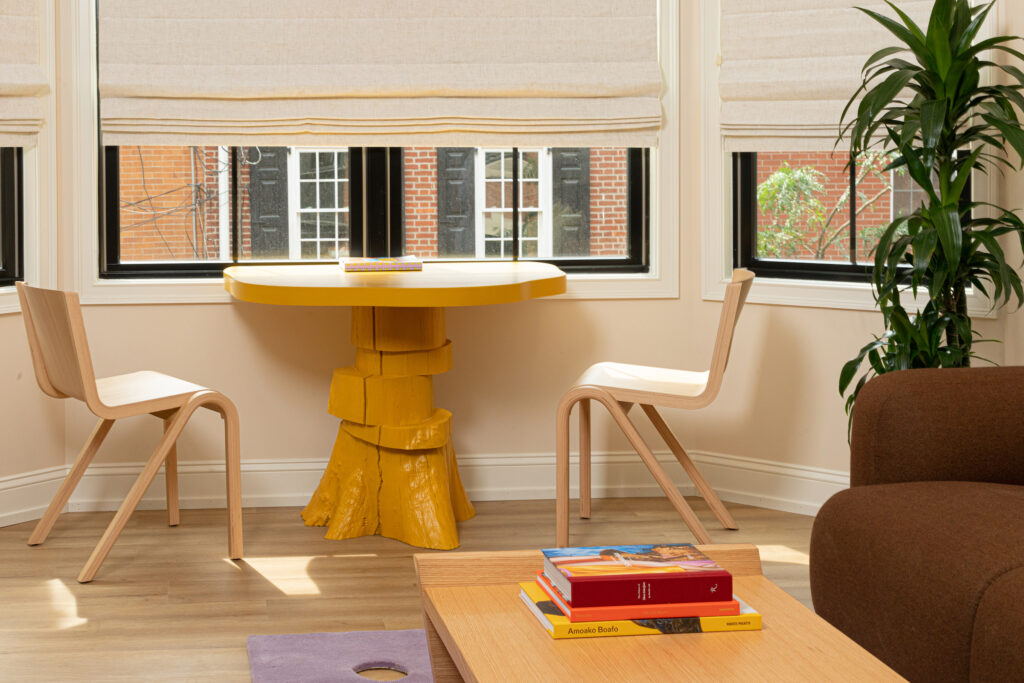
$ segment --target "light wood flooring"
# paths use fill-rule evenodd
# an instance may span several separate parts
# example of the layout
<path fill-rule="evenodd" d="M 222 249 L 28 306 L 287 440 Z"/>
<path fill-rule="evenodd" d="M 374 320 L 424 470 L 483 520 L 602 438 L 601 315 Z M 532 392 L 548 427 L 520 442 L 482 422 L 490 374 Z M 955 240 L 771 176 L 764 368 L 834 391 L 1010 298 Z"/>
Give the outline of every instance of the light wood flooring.
<path fill-rule="evenodd" d="M 136 511 L 93 583 L 81 586 L 74 579 L 113 513 L 78 513 L 62 515 L 44 546 L 29 547 L 25 544 L 34 522 L 0 528 L 0 681 L 249 681 L 246 636 L 258 634 L 418 628 L 423 627 L 411 554 L 422 551 L 393 540 L 372 537 L 342 541 L 325 541 L 322 528 L 305 528 L 296 508 L 260 508 L 244 510 L 245 561 L 226 560 L 226 516 L 224 510 L 182 510 L 180 527 L 168 528 L 164 511 Z M 760 546 L 765 575 L 810 607 L 807 556 L 812 517 L 727 503 L 741 530 L 722 531 L 701 499 L 690 500 L 715 542 L 750 542 Z M 571 542 L 575 545 L 693 541 L 683 524 L 665 498 L 595 499 L 590 521 L 571 517 Z M 554 501 L 477 502 L 478 517 L 459 525 L 463 550 L 491 550 L 548 547 L 554 540 Z"/>

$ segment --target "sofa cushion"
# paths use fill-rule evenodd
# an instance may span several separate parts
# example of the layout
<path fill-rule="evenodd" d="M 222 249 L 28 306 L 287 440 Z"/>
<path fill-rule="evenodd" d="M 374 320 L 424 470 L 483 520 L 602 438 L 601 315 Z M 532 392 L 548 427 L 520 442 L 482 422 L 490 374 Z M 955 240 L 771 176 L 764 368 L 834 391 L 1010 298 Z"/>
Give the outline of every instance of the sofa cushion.
<path fill-rule="evenodd" d="M 1018 613 L 1002 620 L 999 615 L 1020 610 L 1020 601 L 998 604 L 1024 592 L 1024 544 L 1024 487 L 1004 484 L 946 481 L 932 481 L 860 486 L 840 492 L 827 501 L 815 519 L 810 550 L 811 589 L 815 611 L 911 681 L 961 681 L 999 678 L 1014 679 L 1024 670 L 1024 625 Z M 1003 661 L 972 662 L 972 653 L 990 659 L 996 656 Z M 985 673 L 982 678 L 972 677 L 972 669 Z"/>

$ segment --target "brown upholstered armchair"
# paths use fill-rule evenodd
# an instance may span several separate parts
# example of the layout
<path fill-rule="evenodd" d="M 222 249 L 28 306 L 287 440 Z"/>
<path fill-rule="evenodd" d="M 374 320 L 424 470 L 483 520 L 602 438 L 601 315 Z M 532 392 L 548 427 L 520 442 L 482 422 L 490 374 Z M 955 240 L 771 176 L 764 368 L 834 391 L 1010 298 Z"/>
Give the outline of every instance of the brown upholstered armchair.
<path fill-rule="evenodd" d="M 1024 367 L 936 370 L 911 370 L 882 375 L 864 386 L 855 405 L 851 449 L 851 488 L 834 495 L 821 509 L 814 524 L 810 550 L 810 580 L 815 611 L 911 681 L 995 681 L 1024 680 Z"/>

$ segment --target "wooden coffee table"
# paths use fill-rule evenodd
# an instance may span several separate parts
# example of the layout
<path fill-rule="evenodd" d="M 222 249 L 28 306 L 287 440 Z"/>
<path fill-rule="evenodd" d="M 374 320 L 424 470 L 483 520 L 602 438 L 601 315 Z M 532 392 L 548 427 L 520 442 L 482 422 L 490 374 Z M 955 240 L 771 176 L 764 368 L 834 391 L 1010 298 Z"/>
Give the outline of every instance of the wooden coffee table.
<path fill-rule="evenodd" d="M 588 681 L 717 680 L 898 681 L 903 679 L 868 652 L 762 576 L 758 549 L 752 545 L 706 545 L 698 547 L 734 574 L 734 592 L 763 615 L 763 631 L 746 632 L 636 636 L 553 640 L 521 603 L 517 581 L 531 581 L 543 564 L 540 551 L 481 552 L 417 554 L 414 559 L 421 588 L 425 623 L 435 681 Z"/>

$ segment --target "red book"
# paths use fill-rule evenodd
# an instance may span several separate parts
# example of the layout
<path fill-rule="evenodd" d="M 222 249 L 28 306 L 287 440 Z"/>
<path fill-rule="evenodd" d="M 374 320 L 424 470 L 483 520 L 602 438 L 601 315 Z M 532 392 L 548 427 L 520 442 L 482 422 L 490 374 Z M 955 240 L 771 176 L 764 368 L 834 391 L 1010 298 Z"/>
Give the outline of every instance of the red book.
<path fill-rule="evenodd" d="M 718 602 L 732 598 L 732 576 L 691 544 L 661 544 L 562 548 L 544 549 L 544 574 L 572 608 L 666 603 Z"/>
<path fill-rule="evenodd" d="M 726 616 L 735 616 L 740 614 L 740 603 L 734 598 L 729 600 L 686 603 L 647 603 L 636 605 L 622 605 L 591 607 L 573 607 L 568 604 L 556 589 L 549 582 L 543 572 L 537 572 L 537 584 L 570 622 L 605 621 L 645 619 Z"/>

